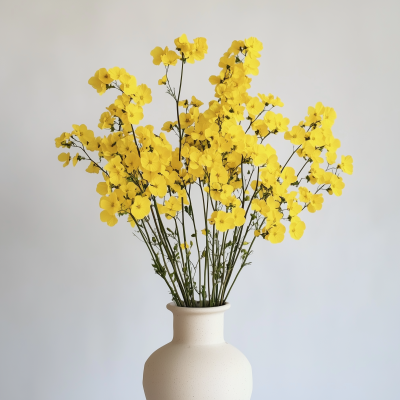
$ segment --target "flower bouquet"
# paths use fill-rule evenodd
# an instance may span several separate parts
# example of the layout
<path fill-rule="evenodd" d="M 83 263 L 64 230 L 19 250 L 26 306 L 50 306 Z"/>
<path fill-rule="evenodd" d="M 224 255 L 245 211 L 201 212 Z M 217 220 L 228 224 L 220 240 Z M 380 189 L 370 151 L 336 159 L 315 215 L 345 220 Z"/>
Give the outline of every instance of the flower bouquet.
<path fill-rule="evenodd" d="M 309 108 L 304 120 L 289 128 L 289 120 L 276 110 L 284 106 L 280 98 L 269 94 L 249 95 L 253 76 L 258 75 L 262 43 L 254 37 L 234 42 L 219 60 L 219 73 L 208 79 L 215 88 L 214 98 L 206 105 L 194 96 L 187 98 L 181 97 L 185 68 L 203 59 L 208 49 L 206 39 L 199 37 L 190 42 L 184 33 L 174 41 L 175 49 L 156 47 L 151 52 L 154 65 L 164 65 L 165 74 L 157 83 L 165 89 L 175 106 L 175 112 L 160 130 L 151 125 L 139 125 L 144 116 L 144 107 L 152 101 L 151 89 L 145 84 L 138 84 L 137 79 L 123 68 L 99 69 L 88 82 L 101 95 L 110 90 L 116 91 L 116 98 L 100 116 L 99 129 L 108 131 L 107 135 L 97 136 L 85 125 L 73 125 L 72 132 L 65 132 L 56 139 L 56 146 L 69 150 L 60 154 L 58 158 L 65 166 L 88 161 L 87 172 L 101 174 L 102 178 L 96 189 L 100 196 L 100 220 L 112 228 L 121 217 L 126 219 L 148 248 L 155 273 L 165 281 L 173 301 L 169 306 L 178 320 L 183 315 L 179 308 L 200 309 L 189 315 L 204 316 L 207 308 L 223 309 L 239 275 L 249 262 L 255 240 L 265 240 L 273 244 L 283 242 L 286 232 L 297 241 L 304 234 L 305 224 L 300 215 L 305 210 L 311 213 L 321 210 L 325 194 L 340 196 L 345 185 L 340 173 L 353 174 L 352 156 L 341 156 L 340 162 L 336 161 L 340 142 L 331 132 L 337 113 L 320 102 Z M 288 157 L 282 161 L 270 143 L 279 135 L 290 147 Z M 171 82 L 171 68 L 178 66 L 180 72 L 178 82 Z M 147 399 L 157 398 L 158 394 L 145 387 Z M 296 169 L 289 164 L 297 157 L 303 163 Z M 78 151 L 73 157 L 69 152 L 73 150 Z M 175 392 L 171 398 L 181 398 Z"/>

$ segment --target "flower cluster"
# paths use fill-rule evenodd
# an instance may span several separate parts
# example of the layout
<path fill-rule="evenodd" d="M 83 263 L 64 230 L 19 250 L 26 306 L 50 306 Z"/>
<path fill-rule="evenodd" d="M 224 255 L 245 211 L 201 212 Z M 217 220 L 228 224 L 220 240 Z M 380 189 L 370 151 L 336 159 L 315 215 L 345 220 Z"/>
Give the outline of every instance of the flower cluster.
<path fill-rule="evenodd" d="M 68 149 L 75 148 L 79 151 L 74 157 L 64 152 L 58 156 L 65 167 L 72 160 L 74 166 L 82 160 L 89 160 L 88 173 L 102 173 L 103 179 L 96 188 L 100 196 L 100 220 L 113 227 L 120 216 L 126 215 L 131 225 L 136 228 L 148 247 L 153 259 L 155 272 L 166 280 L 176 304 L 184 306 L 195 305 L 194 292 L 198 292 L 201 305 L 222 305 L 239 273 L 245 265 L 255 239 L 259 237 L 276 244 L 283 241 L 288 224 L 289 235 L 296 240 L 301 239 L 306 225 L 298 216 L 304 208 L 313 213 L 321 209 L 324 201 L 322 192 L 340 196 L 345 185 L 339 172 L 353 174 L 352 156 L 341 156 L 340 164 L 336 162 L 340 141 L 333 136 L 332 129 L 336 116 L 334 109 L 319 103 L 309 108 L 304 120 L 289 128 L 289 119 L 274 110 L 284 105 L 281 99 L 272 95 L 259 94 L 253 97 L 249 93 L 253 76 L 258 74 L 260 52 L 263 48 L 262 43 L 254 37 L 234 42 L 219 61 L 220 73 L 208 79 L 215 88 L 215 98 L 206 105 L 194 96 L 189 99 L 180 99 L 184 64 L 202 60 L 208 49 L 206 38 L 196 38 L 191 44 L 185 34 L 175 40 L 176 51 L 157 46 L 151 53 L 155 65 L 164 64 L 165 74 L 158 83 L 166 86 L 167 92 L 176 103 L 176 114 L 174 120 L 166 121 L 159 132 L 150 125 L 138 125 L 144 116 L 143 107 L 152 101 L 151 90 L 144 84 L 138 85 L 135 77 L 122 68 L 99 69 L 88 83 L 101 95 L 110 89 L 116 89 L 119 93 L 114 102 L 101 114 L 98 128 L 109 131 L 108 135 L 96 137 L 85 125 L 73 125 L 73 131 L 56 138 L 56 146 Z M 268 141 L 271 136 L 280 135 L 294 147 L 286 163 L 281 163 L 275 150 Z M 179 88 L 173 88 L 169 79 L 169 69 L 179 62 L 181 66 Z M 202 210 L 196 218 L 192 198 L 196 189 L 200 192 Z M 294 155 L 304 161 L 298 171 L 288 165 Z M 180 144 L 174 148 L 166 136 L 176 134 Z M 241 265 L 230 287 L 229 283 L 240 255 Z M 196 263 L 192 259 L 192 247 L 198 256 Z M 201 243 L 200 230 L 203 235 L 204 249 L 200 251 Z M 250 243 L 245 242 L 250 232 L 254 232 Z M 190 233 L 195 242 L 187 242 Z M 198 281 L 193 277 L 198 269 Z M 204 273 L 203 284 L 201 267 Z"/>

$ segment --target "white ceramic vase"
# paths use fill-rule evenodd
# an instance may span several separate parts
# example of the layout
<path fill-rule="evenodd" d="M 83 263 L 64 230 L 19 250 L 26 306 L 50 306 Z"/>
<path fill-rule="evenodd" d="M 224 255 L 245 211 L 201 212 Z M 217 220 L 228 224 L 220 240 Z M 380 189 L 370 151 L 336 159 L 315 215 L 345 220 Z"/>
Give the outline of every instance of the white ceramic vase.
<path fill-rule="evenodd" d="M 179 307 L 174 303 L 170 303 L 166 306 L 173 314 L 173 337 L 172 341 L 154 352 L 145 363 L 143 377 L 143 384 L 146 400 L 250 400 L 252 391 L 252 371 L 250 363 L 244 355 L 232 345 L 226 343 L 223 336 L 224 326 L 224 312 L 230 308 L 229 302 L 219 307 L 195 308 Z"/>

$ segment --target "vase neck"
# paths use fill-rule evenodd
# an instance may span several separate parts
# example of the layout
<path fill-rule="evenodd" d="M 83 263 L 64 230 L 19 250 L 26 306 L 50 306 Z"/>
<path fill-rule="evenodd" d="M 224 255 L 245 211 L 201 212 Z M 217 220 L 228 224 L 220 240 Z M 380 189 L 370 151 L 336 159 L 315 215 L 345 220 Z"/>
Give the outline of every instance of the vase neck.
<path fill-rule="evenodd" d="M 194 345 L 204 345 L 224 343 L 224 311 L 229 308 L 229 304 L 220 307 L 210 308 L 200 308 L 168 307 L 173 313 L 173 327 L 174 331 L 172 343 Z"/>

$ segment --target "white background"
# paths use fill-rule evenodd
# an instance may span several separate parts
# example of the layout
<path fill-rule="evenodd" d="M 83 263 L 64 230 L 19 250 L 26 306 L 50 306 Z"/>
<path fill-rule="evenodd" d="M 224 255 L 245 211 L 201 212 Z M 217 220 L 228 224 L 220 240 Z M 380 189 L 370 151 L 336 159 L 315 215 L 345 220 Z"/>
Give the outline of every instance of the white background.
<path fill-rule="evenodd" d="M 354 157 L 354 175 L 345 177 L 346 186 L 341 197 L 327 196 L 321 212 L 303 215 L 307 228 L 301 241 L 288 238 L 278 246 L 259 240 L 251 265 L 244 270 L 230 298 L 232 306 L 226 315 L 226 340 L 240 349 L 253 365 L 253 400 L 396 400 L 400 399 L 400 264 L 398 260 L 399 238 L 399 71 L 399 4 L 395 1 L 253 1 L 123 1 L 2 1 L 0 19 L 1 50 L 0 265 L 0 400 L 111 400 L 144 399 L 141 383 L 144 362 L 153 351 L 171 339 L 173 317 L 164 307 L 171 300 L 162 280 L 154 274 L 145 247 L 133 237 L 130 225 L 122 221 L 112 228 L 100 222 L 96 185 L 101 177 L 84 173 L 82 165 L 63 169 L 53 140 L 73 124 L 85 123 L 99 135 L 98 117 L 114 99 L 109 91 L 101 98 L 86 82 L 101 67 L 121 66 L 152 88 L 153 103 L 145 108 L 145 124 L 153 124 L 157 133 L 164 121 L 174 119 L 173 104 L 156 81 L 164 74 L 162 66 L 153 66 L 150 51 L 156 46 L 173 46 L 173 39 L 185 32 L 191 40 L 199 35 L 208 38 L 209 51 L 204 61 L 186 67 L 183 97 L 195 96 L 207 103 L 214 96 L 208 77 L 219 72 L 218 59 L 234 40 L 255 36 L 264 43 L 259 74 L 253 81 L 250 93 L 274 93 L 286 103 L 283 112 L 295 124 L 304 118 L 308 106 L 320 101 L 335 108 L 338 116 L 333 131 L 343 144 L 339 153 Z"/>

